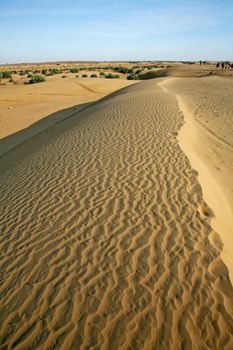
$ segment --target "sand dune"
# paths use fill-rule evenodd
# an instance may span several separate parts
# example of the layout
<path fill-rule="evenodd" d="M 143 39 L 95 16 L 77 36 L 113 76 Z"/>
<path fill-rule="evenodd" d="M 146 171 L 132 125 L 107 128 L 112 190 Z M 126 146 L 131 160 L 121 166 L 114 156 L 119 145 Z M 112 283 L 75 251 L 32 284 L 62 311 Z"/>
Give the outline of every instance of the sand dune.
<path fill-rule="evenodd" d="M 153 81 L 131 86 L 59 123 L 4 155 L 0 161 L 1 207 L 0 220 L 2 232 L 0 240 L 1 262 L 1 303 L 0 318 L 2 326 L 0 332 L 1 349 L 213 349 L 233 349 L 233 293 L 226 267 L 220 257 L 221 241 L 210 226 L 211 210 L 204 202 L 196 171 L 191 168 L 190 162 L 178 144 L 176 136 L 183 123 L 183 117 L 174 94 L 165 91 Z M 210 243 L 209 236 L 215 243 L 216 248 Z"/>
<path fill-rule="evenodd" d="M 48 77 L 46 82 L 40 84 L 24 85 L 14 85 L 10 84 L 0 87 L 1 94 L 0 99 L 0 138 L 4 138 L 30 126 L 34 123 L 44 118 L 53 113 L 78 105 L 95 101 L 106 95 L 111 93 L 116 90 L 132 84 L 133 82 L 121 79 L 82 78 L 75 78 L 75 74 L 67 73 L 67 79 L 61 79 L 61 75 L 57 75 Z M 25 77 L 21 80 L 25 81 Z"/>
<path fill-rule="evenodd" d="M 220 68 L 216 68 L 216 66 L 211 64 L 202 65 L 196 64 L 172 64 L 172 65 L 168 63 L 167 67 L 166 67 L 162 69 L 154 70 L 147 72 L 143 75 L 143 79 L 145 80 L 164 77 L 171 77 L 188 78 L 192 78 L 196 77 L 196 78 L 213 76 L 226 77 L 231 79 L 233 76 L 233 70 L 223 70 Z"/>
<path fill-rule="evenodd" d="M 228 267 L 232 284 L 233 286 L 233 117 L 232 113 L 233 109 L 233 80 L 216 77 L 196 79 L 168 79 L 163 82 L 162 86 L 174 93 L 185 116 L 185 125 L 179 136 L 180 144 L 187 154 L 193 167 L 198 171 L 199 177 L 203 190 L 205 199 L 213 210 L 214 217 L 211 223 L 213 228 L 220 234 L 223 241 L 223 247 L 222 256 Z"/>
<path fill-rule="evenodd" d="M 7 152 L 18 145 L 58 122 L 71 116 L 78 111 L 84 108 L 89 104 L 94 102 L 115 91 L 135 83 L 121 79 L 82 78 L 76 79 L 74 74 L 68 74 L 66 79 L 61 79 L 61 75 L 48 77 L 45 83 L 34 85 L 9 85 L 1 87 L 0 108 L 0 156 Z"/>

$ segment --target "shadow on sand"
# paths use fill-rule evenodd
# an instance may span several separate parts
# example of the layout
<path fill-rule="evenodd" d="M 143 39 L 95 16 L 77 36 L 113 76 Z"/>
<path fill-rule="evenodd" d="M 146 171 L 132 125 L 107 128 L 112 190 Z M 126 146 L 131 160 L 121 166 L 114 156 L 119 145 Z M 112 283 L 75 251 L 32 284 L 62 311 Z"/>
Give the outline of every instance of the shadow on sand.
<path fill-rule="evenodd" d="M 128 85 L 107 95 L 97 100 L 92 101 L 87 103 L 79 104 L 53 113 L 34 123 L 28 127 L 17 132 L 4 138 L 0 139 L 0 171 L 1 173 L 6 171 L 18 161 L 35 150 L 36 148 L 40 148 L 44 143 L 42 142 L 47 142 L 52 135 L 51 128 L 55 126 L 60 124 L 59 130 L 61 131 L 62 125 L 61 123 L 72 117 L 79 117 L 78 113 L 101 102 L 105 101 L 112 97 L 125 93 L 127 91 Z M 51 134 L 48 138 L 48 133 Z"/>
<path fill-rule="evenodd" d="M 93 101 L 87 103 L 79 104 L 53 113 L 34 123 L 28 127 L 17 132 L 4 138 L 0 139 L 0 172 L 2 173 L 6 171 L 12 167 L 15 163 L 29 154 L 34 150 L 39 147 L 40 148 L 43 143 L 44 139 L 43 134 L 48 141 L 48 134 L 53 126 L 57 125 L 62 122 L 74 116 L 83 110 L 94 104 L 97 101 Z"/>
<path fill-rule="evenodd" d="M 93 104 L 95 101 L 93 102 L 85 103 L 77 105 L 64 109 L 58 111 L 53 113 L 34 123 L 28 127 L 17 132 L 11 135 L 5 137 L 0 140 L 0 157 L 1 157 L 8 152 L 14 149 L 21 144 L 26 141 L 46 130 L 52 126 L 66 119 L 71 117 L 82 110 Z"/>

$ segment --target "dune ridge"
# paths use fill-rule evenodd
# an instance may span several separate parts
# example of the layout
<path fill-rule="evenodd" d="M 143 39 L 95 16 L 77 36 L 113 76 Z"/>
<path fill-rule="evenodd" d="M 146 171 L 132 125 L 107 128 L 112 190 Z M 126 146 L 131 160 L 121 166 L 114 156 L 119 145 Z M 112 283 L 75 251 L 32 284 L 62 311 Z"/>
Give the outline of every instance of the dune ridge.
<path fill-rule="evenodd" d="M 198 171 L 198 178 L 202 186 L 204 197 L 208 204 L 213 209 L 213 216 L 211 224 L 215 231 L 220 235 L 223 242 L 221 255 L 229 270 L 231 282 L 233 286 L 233 182 L 232 178 L 233 168 L 233 136 L 232 117 L 233 103 L 232 99 L 233 89 L 233 80 L 214 77 L 202 79 L 189 79 L 189 81 L 175 78 L 165 80 L 159 84 L 167 91 L 173 92 L 184 115 L 185 123 L 179 134 L 179 143 L 191 161 L 192 167 Z"/>
<path fill-rule="evenodd" d="M 179 146 L 176 136 L 183 123 L 183 116 L 173 95 L 165 92 L 153 81 L 134 85 L 84 110 L 43 132 L 4 155 L 0 160 L 1 210 L 0 215 L 1 235 L 0 239 L 1 271 L 0 349 L 186 349 L 233 349 L 233 293 L 226 266 L 221 260 L 219 250 L 213 247 L 208 238 L 213 232 L 210 225 L 210 211 L 203 199 L 196 172 L 191 168 L 189 160 Z M 17 162 L 17 152 L 26 156 Z"/>

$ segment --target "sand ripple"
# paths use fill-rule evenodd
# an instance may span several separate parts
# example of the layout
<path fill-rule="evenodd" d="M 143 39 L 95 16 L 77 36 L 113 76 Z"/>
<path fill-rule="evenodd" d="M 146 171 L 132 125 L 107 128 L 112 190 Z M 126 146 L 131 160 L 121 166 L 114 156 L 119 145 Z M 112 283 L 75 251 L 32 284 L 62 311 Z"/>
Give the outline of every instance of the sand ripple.
<path fill-rule="evenodd" d="M 191 169 L 189 161 L 177 143 L 176 134 L 182 124 L 182 117 L 174 96 L 167 94 L 152 81 L 132 86 L 94 105 L 29 141 L 2 158 L 0 213 L 1 234 L 0 238 L 1 272 L 0 349 L 194 349 L 233 349 L 232 290 L 225 265 L 220 260 L 219 251 L 210 244 L 208 237 L 212 233 L 208 209 L 203 201 L 196 173 Z M 21 161 L 15 160 L 15 152 L 27 154 Z"/>

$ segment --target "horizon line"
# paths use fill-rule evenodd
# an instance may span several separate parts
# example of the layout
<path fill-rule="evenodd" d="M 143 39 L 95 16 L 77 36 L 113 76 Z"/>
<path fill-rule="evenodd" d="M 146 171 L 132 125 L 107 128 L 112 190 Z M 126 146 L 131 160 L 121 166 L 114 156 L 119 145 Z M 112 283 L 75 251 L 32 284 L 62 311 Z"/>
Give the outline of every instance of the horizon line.
<path fill-rule="evenodd" d="M 123 60 L 119 59 L 111 60 L 55 60 L 35 61 L 25 61 L 19 62 L 21 61 L 15 62 L 7 62 L 1 63 L 0 61 L 0 65 L 6 65 L 35 64 L 56 63 L 97 63 L 104 62 L 108 63 L 115 62 L 129 63 L 138 62 L 185 62 L 198 62 L 202 61 L 211 62 L 221 62 L 232 61 L 233 59 L 220 59 L 222 60 L 216 59 L 205 59 L 200 59 L 188 60 L 186 59 L 182 60 L 178 59 L 174 59 L 172 60 L 168 59 L 158 60 L 154 59 L 142 60 L 138 59 L 132 60 Z"/>

